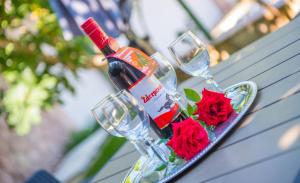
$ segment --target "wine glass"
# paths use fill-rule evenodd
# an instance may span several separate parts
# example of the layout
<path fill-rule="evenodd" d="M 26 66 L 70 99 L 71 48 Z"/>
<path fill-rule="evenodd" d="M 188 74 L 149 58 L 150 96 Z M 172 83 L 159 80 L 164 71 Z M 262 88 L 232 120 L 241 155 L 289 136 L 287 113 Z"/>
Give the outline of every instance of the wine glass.
<path fill-rule="evenodd" d="M 223 89 L 220 88 L 218 84 L 210 73 L 209 69 L 210 59 L 209 54 L 204 43 L 194 34 L 190 31 L 187 31 L 170 44 L 168 48 L 171 54 L 178 64 L 180 69 L 186 73 L 190 75 L 204 78 L 208 84 L 212 86 L 215 91 L 223 93 Z"/>
<path fill-rule="evenodd" d="M 158 52 L 155 53 L 151 55 L 151 57 L 158 65 L 158 66 L 155 71 L 154 74 L 156 77 L 164 86 L 170 94 L 174 94 L 177 93 L 177 80 L 176 73 L 173 67 L 170 63 L 163 55 Z"/>
<path fill-rule="evenodd" d="M 101 126 L 109 133 L 112 135 L 120 137 L 126 137 L 129 141 L 133 143 L 142 156 L 147 156 L 148 159 L 155 158 L 166 164 L 168 161 L 168 157 L 167 153 L 154 143 L 154 139 L 149 136 L 149 130 L 150 120 L 148 115 L 143 108 L 134 97 L 125 90 L 121 90 L 116 94 L 111 94 L 105 98 L 92 109 L 92 113 Z"/>
<path fill-rule="evenodd" d="M 101 105 L 107 100 L 108 100 L 113 97 L 112 95 L 108 95 L 98 103 L 91 109 L 92 114 L 96 120 L 105 131 L 110 134 L 117 137 L 122 137 L 122 135 L 117 132 L 106 119 L 102 114 L 101 116 Z"/>
<path fill-rule="evenodd" d="M 171 64 L 166 57 L 164 57 L 161 53 L 157 52 L 153 54 L 152 53 L 151 57 L 158 65 L 158 66 L 155 71 L 154 74 L 156 77 L 163 85 L 166 89 L 169 94 L 178 102 L 181 108 L 185 109 L 187 104 L 186 100 L 181 96 L 179 92 L 177 92 L 177 78 L 175 70 Z"/>
<path fill-rule="evenodd" d="M 113 94 L 107 96 L 94 106 L 95 107 L 91 110 L 92 114 L 96 120 L 105 131 L 110 134 L 117 137 L 123 137 L 122 135 L 117 132 L 105 117 L 106 116 L 102 115 L 102 109 L 101 107 L 106 100 L 109 100 L 109 98 L 113 98 L 114 97 Z M 138 143 L 132 142 L 135 147 L 137 150 L 141 155 L 142 156 L 147 157 L 148 155 L 147 151 L 142 145 Z"/>

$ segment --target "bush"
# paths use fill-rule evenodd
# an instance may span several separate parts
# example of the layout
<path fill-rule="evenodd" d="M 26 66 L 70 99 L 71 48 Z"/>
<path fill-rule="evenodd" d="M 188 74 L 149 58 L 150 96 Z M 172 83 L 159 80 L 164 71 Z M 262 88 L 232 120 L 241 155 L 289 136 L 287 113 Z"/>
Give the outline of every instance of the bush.
<path fill-rule="evenodd" d="M 65 41 L 63 37 L 55 15 L 51 10 L 47 1 L 39 0 L 26 0 L 22 1 L 14 0 L 5 0 L 0 2 L 0 27 L 0 69 L 1 73 L 0 78 L 0 95 L 2 100 L 0 102 L 0 115 L 5 117 L 8 124 L 20 135 L 28 133 L 32 125 L 37 124 L 42 120 L 40 116 L 42 110 L 51 108 L 56 103 L 62 103 L 60 96 L 63 91 L 75 92 L 73 87 L 69 82 L 68 76 L 77 77 L 77 70 L 80 68 L 93 66 L 87 61 L 90 60 L 87 54 L 92 55 L 94 52 L 90 46 L 82 47 L 89 44 L 88 40 L 82 37 L 77 37 L 70 41 Z"/>

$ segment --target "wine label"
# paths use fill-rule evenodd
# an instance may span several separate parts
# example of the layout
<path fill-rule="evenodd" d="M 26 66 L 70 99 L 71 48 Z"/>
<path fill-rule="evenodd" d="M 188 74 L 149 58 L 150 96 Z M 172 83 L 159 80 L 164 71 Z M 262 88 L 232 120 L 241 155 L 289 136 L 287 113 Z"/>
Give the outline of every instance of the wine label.
<path fill-rule="evenodd" d="M 146 74 L 146 76 L 142 78 L 137 82 L 129 88 L 129 90 L 132 94 L 139 102 L 141 104 L 144 106 L 145 110 L 155 122 L 160 129 L 161 129 L 168 125 L 173 119 L 180 111 L 179 106 L 176 102 L 174 102 L 166 91 L 165 89 L 160 82 L 154 75 L 148 76 Z"/>
<path fill-rule="evenodd" d="M 157 63 L 150 57 L 141 51 L 137 49 L 129 47 L 123 47 L 118 50 L 118 52 L 110 56 L 117 58 L 126 62 L 132 66 L 136 68 L 142 72 L 147 75 L 151 75 L 155 70 L 157 66 Z"/>
<path fill-rule="evenodd" d="M 144 106 L 145 110 L 154 121 L 160 129 L 166 127 L 177 115 L 180 111 L 179 105 L 173 100 L 171 98 L 163 86 L 157 78 L 153 74 L 158 64 L 150 57 L 141 51 L 137 49 L 128 47 L 123 47 L 118 50 L 117 53 L 111 55 L 108 57 L 113 57 L 123 61 L 129 64 L 139 70 L 145 74 L 145 76 L 141 78 L 131 86 L 128 89 L 134 97 L 138 100 L 140 104 Z"/>

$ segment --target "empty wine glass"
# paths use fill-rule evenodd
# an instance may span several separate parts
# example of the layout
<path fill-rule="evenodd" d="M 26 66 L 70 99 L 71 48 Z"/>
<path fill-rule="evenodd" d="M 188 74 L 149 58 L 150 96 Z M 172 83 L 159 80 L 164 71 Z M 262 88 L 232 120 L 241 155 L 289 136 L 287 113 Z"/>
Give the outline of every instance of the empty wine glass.
<path fill-rule="evenodd" d="M 219 92 L 223 92 L 223 91 L 219 86 L 210 73 L 209 68 L 210 61 L 209 54 L 204 43 L 194 34 L 190 31 L 183 33 L 180 37 L 179 37 L 173 42 L 172 42 L 168 48 L 171 54 L 178 64 L 180 69 L 186 73 L 190 75 L 204 78 L 208 84 L 210 84 L 213 88 L 215 90 Z"/>
<path fill-rule="evenodd" d="M 185 109 L 187 104 L 186 100 L 181 96 L 179 92 L 177 92 L 177 78 L 175 70 L 172 65 L 168 60 L 168 59 L 158 52 L 155 53 L 151 55 L 151 57 L 153 60 L 157 62 L 158 66 L 155 71 L 154 74 L 159 81 L 163 84 L 167 91 L 179 104 L 181 108 Z"/>
<path fill-rule="evenodd" d="M 136 146 L 137 150 L 142 154 L 140 155 L 147 156 L 149 160 L 154 156 L 164 163 L 168 163 L 168 157 L 167 153 L 154 143 L 154 139 L 149 136 L 149 128 L 150 122 L 148 114 L 145 112 L 143 107 L 139 105 L 137 100 L 130 94 L 126 90 L 122 90 L 116 94 L 112 94 L 105 98 L 92 109 L 92 112 L 95 118 L 106 131 L 115 136 L 121 137 L 125 137 Z"/>
<path fill-rule="evenodd" d="M 95 107 L 91 110 L 92 114 L 96 120 L 105 131 L 110 134 L 117 137 L 123 137 L 122 135 L 118 133 L 104 116 L 105 115 L 100 115 L 102 114 L 102 110 L 101 106 L 104 102 L 105 101 L 110 99 L 108 98 L 112 98 L 114 94 L 112 94 L 107 96 L 94 106 Z M 144 147 L 144 146 L 139 143 L 135 142 L 132 142 L 135 147 L 137 150 L 141 155 L 142 156 L 147 157 L 148 155 L 147 151 Z"/>
<path fill-rule="evenodd" d="M 121 137 L 123 136 L 117 132 L 103 115 L 101 115 L 101 105 L 102 105 L 104 101 L 108 100 L 108 99 L 113 97 L 112 95 L 108 95 L 98 103 L 91 109 L 92 114 L 96 120 L 105 131 L 110 134 L 114 136 Z"/>
<path fill-rule="evenodd" d="M 170 63 L 163 55 L 158 52 L 155 53 L 151 55 L 151 57 L 158 65 L 158 66 L 156 69 L 154 74 L 164 86 L 168 91 L 170 94 L 174 94 L 177 93 L 177 78 L 176 73 L 173 67 Z"/>

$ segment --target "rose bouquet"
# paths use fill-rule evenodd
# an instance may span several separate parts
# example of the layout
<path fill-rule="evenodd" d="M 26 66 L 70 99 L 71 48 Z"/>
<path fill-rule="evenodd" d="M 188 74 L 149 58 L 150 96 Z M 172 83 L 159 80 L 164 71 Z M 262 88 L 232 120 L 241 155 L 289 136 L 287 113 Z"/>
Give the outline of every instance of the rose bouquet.
<path fill-rule="evenodd" d="M 185 120 L 178 123 L 173 124 L 173 135 L 171 139 L 166 143 L 173 151 L 177 156 L 182 158 L 186 160 L 190 160 L 201 151 L 207 147 L 210 142 L 208 134 L 208 130 L 212 129 L 221 123 L 225 123 L 234 111 L 230 103 L 230 99 L 228 98 L 222 93 L 215 92 L 205 89 L 202 92 L 202 97 L 194 90 L 190 89 L 185 89 L 184 91 L 187 99 L 193 102 L 193 104 L 188 104 L 186 113 L 190 117 Z"/>

